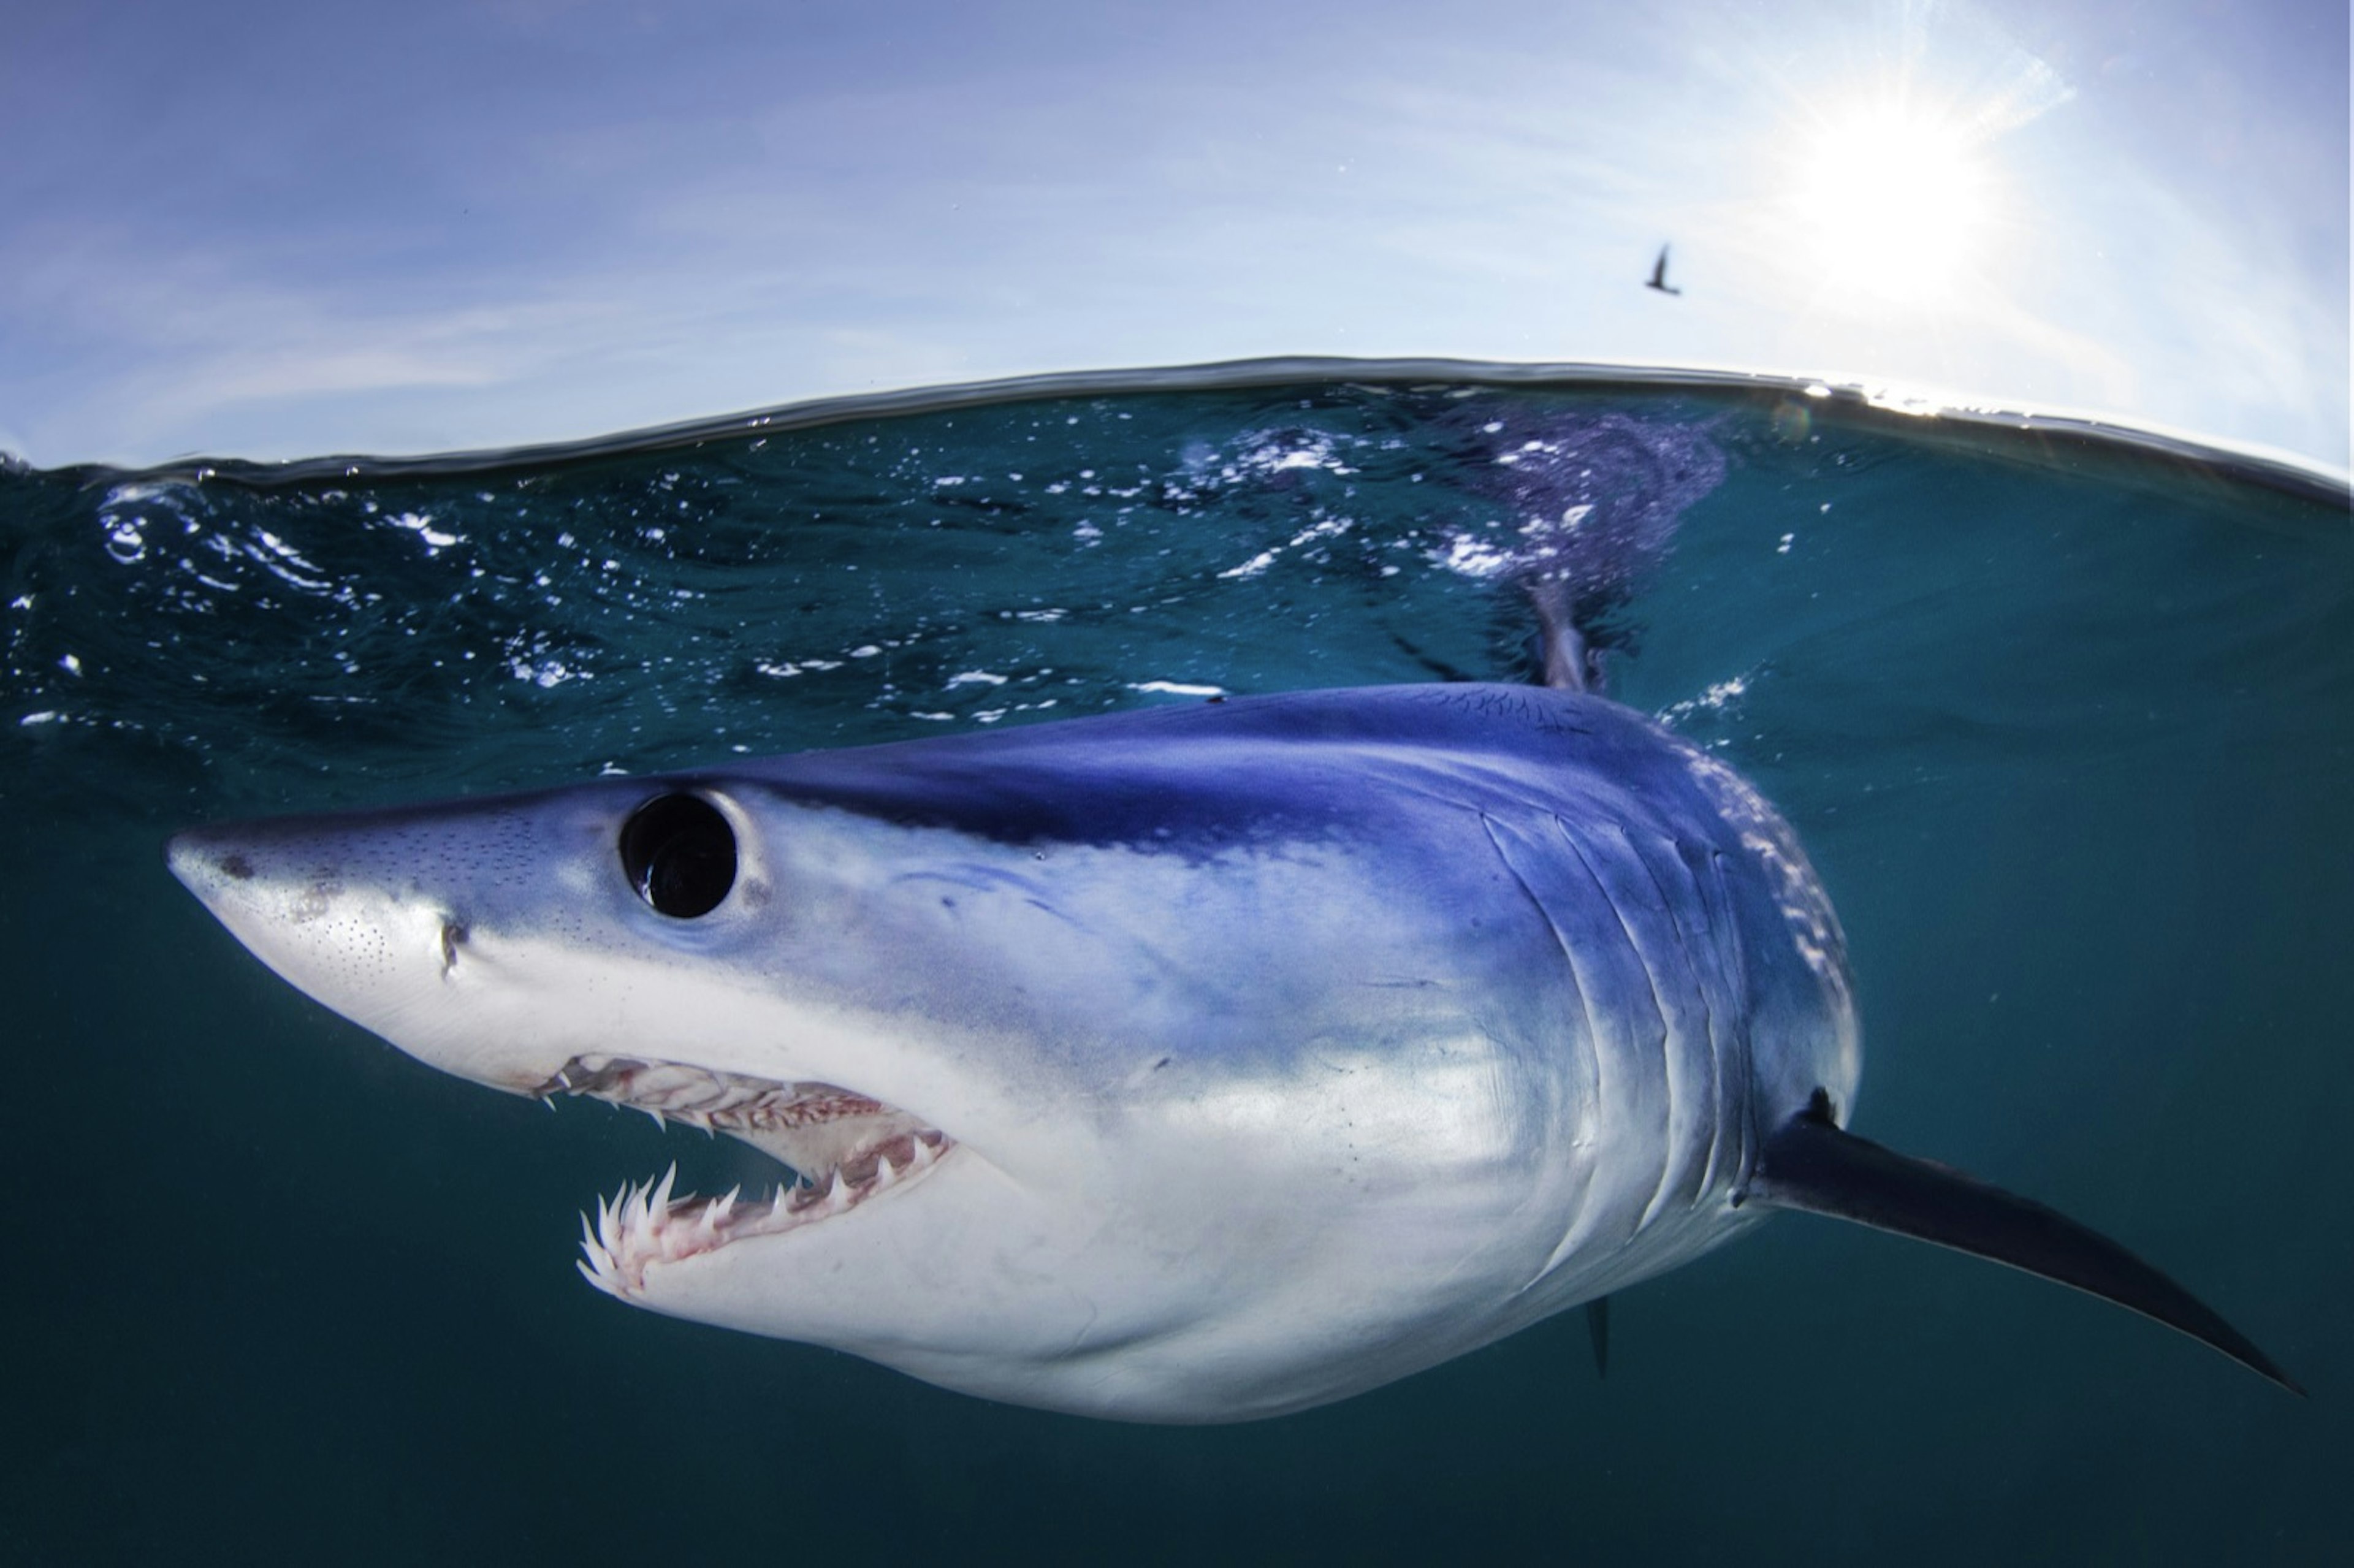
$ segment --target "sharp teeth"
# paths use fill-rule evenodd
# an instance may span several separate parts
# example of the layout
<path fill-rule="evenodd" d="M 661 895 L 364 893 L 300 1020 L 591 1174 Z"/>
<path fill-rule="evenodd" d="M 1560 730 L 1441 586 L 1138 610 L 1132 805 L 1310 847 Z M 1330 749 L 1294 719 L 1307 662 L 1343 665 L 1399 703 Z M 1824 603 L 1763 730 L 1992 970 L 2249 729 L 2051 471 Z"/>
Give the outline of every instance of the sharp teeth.
<path fill-rule="evenodd" d="M 582 1214 L 583 1249 L 584 1257 L 575 1263 L 585 1277 L 599 1289 L 618 1297 L 623 1293 L 618 1266 L 610 1245 L 611 1214 L 600 1199 L 599 1227 L 606 1233 L 607 1241 L 601 1242 L 592 1231 L 587 1214 Z"/>
<path fill-rule="evenodd" d="M 752 1214 L 738 1214 L 747 1206 L 740 1183 L 709 1201 L 679 1192 L 675 1161 L 659 1177 L 626 1183 L 610 1198 L 599 1196 L 593 1217 L 583 1212 L 579 1272 L 602 1290 L 622 1299 L 634 1299 L 653 1264 L 683 1260 L 752 1235 L 775 1234 L 839 1214 L 881 1191 L 922 1173 L 943 1158 L 952 1140 L 936 1131 L 895 1131 L 852 1151 L 852 1159 L 812 1175 L 789 1173 Z M 680 1121 L 714 1136 L 720 1129 L 741 1131 L 749 1113 L 795 1107 L 809 1097 L 798 1091 L 729 1089 L 680 1104 L 677 1087 L 657 1075 L 641 1070 L 634 1078 L 607 1067 L 595 1069 L 592 1082 L 559 1076 L 538 1091 L 553 1110 L 552 1092 L 589 1093 L 643 1110 L 661 1128 Z M 666 1106 L 622 1097 L 632 1090 L 673 1102 Z M 854 1180 L 846 1165 L 866 1171 Z"/>

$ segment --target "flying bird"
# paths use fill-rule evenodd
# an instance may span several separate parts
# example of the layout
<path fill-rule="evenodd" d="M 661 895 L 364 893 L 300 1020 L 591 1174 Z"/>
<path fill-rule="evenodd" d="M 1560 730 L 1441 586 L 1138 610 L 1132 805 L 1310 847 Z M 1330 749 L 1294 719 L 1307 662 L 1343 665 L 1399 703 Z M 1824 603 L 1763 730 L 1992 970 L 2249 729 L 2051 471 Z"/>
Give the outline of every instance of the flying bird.
<path fill-rule="evenodd" d="M 1682 290 L 1669 284 L 1666 281 L 1669 255 L 1669 246 L 1663 245 L 1656 261 L 1653 271 L 1645 286 L 1670 295 L 1681 295 Z"/>

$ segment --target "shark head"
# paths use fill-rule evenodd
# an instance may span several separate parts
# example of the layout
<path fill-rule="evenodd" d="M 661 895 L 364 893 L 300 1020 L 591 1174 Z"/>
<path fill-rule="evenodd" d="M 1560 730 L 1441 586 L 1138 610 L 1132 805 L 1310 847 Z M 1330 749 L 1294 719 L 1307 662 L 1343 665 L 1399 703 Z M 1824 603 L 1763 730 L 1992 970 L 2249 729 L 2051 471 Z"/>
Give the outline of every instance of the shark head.
<path fill-rule="evenodd" d="M 1174 862 L 1118 852 L 1041 851 L 885 822 L 783 797 L 748 776 L 706 775 L 357 817 L 287 821 L 184 834 L 170 850 L 173 870 L 258 957 L 304 991 L 432 1066 L 513 1094 L 593 1097 L 737 1139 L 779 1164 L 769 1190 L 693 1200 L 651 1179 L 600 1204 L 584 1239 L 584 1273 L 620 1299 L 685 1318 L 851 1350 L 950 1385 L 1030 1403 L 1086 1404 L 1067 1384 L 1087 1360 L 1244 1315 L 1214 1271 L 1171 1264 L 1210 1245 L 1237 1191 L 1282 1181 L 1269 1150 L 1304 1129 L 1270 1124 L 1266 1147 L 1204 1120 L 1201 1081 L 1140 1018 L 1172 1008 L 1191 977 L 1137 969 L 1143 935 L 1095 919 L 1089 895 L 1124 879 L 1128 895 L 1179 905 Z M 1107 1403 L 1134 1397 L 1122 1382 L 1156 1376 L 1147 1360 L 1104 1387 Z M 1219 1094 L 1249 1099 L 1248 1072 L 1220 1075 Z"/>

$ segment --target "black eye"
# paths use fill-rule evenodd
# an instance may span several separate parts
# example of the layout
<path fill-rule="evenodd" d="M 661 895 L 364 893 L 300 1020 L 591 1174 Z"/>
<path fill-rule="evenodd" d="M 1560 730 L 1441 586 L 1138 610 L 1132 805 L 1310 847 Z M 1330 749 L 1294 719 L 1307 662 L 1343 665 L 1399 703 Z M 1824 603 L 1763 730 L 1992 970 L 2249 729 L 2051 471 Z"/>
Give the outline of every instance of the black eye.
<path fill-rule="evenodd" d="M 688 793 L 658 797 L 638 809 L 622 826 L 618 847 L 625 873 L 638 895 L 659 914 L 678 918 L 695 918 L 708 913 L 726 897 L 736 878 L 737 860 L 735 836 L 724 815 L 708 802 Z"/>

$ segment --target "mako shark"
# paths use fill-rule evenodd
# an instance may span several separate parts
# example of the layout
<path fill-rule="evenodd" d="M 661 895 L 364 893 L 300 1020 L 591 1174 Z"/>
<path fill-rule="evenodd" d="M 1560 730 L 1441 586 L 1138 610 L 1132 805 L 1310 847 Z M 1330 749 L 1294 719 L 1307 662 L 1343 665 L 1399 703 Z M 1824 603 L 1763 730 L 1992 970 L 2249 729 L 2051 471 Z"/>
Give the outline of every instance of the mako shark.
<path fill-rule="evenodd" d="M 584 1225 L 585 1275 L 619 1299 L 681 1318 L 838 1348 L 970 1394 L 1088 1415 L 1172 1423 L 1271 1417 L 1375 1388 L 1694 1258 L 1781 1209 L 1830 1214 L 1989 1256 L 2122 1302 L 2294 1388 L 2259 1349 L 2147 1263 L 2048 1209 L 1847 1133 L 1861 1055 L 1844 940 L 1830 904 L 1785 821 L 1727 765 L 1632 711 L 1580 690 L 1574 643 L 1554 688 L 1458 683 L 1278 694 L 783 758 L 521 795 L 197 830 L 172 841 L 170 867 L 241 942 L 291 983 L 429 1065 L 518 1096 L 588 1096 L 731 1135 L 785 1166 L 769 1192 L 689 1198 L 669 1178 L 628 1186 Z"/>

